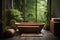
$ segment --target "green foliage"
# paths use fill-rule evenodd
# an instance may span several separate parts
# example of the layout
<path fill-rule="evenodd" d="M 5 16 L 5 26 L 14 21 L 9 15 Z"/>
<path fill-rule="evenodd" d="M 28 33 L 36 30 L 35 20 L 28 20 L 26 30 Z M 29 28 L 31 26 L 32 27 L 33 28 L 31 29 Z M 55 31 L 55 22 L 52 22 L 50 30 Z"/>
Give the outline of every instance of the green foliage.
<path fill-rule="evenodd" d="M 48 23 L 47 22 L 47 17 L 46 19 L 47 12 L 46 14 L 47 10 L 47 1 L 45 0 L 37 0 L 37 13 L 38 17 L 37 15 L 38 19 L 37 17 L 38 22 Z"/>
<path fill-rule="evenodd" d="M 20 13 L 21 15 L 21 12 L 16 9 L 10 9 L 9 8 L 8 12 L 7 16 L 8 14 L 8 19 L 13 20 L 19 21 L 21 17 Z"/>
<path fill-rule="evenodd" d="M 26 0 L 25 12 L 26 20 L 26 21 L 31 22 L 35 22 L 36 19 L 35 16 L 36 18 L 35 13 L 35 5 L 36 1 L 34 0 Z"/>
<path fill-rule="evenodd" d="M 9 9 L 7 12 L 7 27 L 10 28 L 11 27 L 12 28 L 16 21 L 17 23 L 19 21 L 20 23 L 21 14 L 20 16 L 21 12 L 16 9 Z"/>
<path fill-rule="evenodd" d="M 36 0 L 14 0 L 14 8 L 18 9 L 20 11 L 22 12 L 22 15 L 21 16 L 24 17 L 24 15 L 23 15 L 23 10 L 25 12 L 25 21 L 27 21 L 27 22 L 35 22 L 36 19 L 36 11 L 37 11 L 37 20 L 39 22 L 47 23 L 47 19 L 46 19 L 46 16 L 47 14 L 45 12 L 47 12 L 47 1 L 46 0 L 37 0 L 37 3 L 36 3 Z M 38 7 L 36 8 L 36 6 Z M 36 4 L 37 4 L 37 5 Z M 37 9 L 37 10 L 36 10 Z"/>
<path fill-rule="evenodd" d="M 14 8 L 19 10 L 19 11 L 23 12 L 23 0 L 14 0 Z"/>

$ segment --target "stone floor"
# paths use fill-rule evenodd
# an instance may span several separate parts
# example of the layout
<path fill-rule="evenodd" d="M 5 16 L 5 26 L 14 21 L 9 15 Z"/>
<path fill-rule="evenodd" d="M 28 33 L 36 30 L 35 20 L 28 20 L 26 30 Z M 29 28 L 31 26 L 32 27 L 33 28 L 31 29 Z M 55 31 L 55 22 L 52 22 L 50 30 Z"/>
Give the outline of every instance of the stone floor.
<path fill-rule="evenodd" d="M 43 36 L 41 37 L 22 37 L 19 35 L 17 35 L 11 38 L 9 38 L 3 39 L 5 38 L 1 39 L 0 40 L 60 40 L 60 38 L 59 37 L 55 37 L 51 32 L 44 30 L 42 30 L 42 32 Z"/>

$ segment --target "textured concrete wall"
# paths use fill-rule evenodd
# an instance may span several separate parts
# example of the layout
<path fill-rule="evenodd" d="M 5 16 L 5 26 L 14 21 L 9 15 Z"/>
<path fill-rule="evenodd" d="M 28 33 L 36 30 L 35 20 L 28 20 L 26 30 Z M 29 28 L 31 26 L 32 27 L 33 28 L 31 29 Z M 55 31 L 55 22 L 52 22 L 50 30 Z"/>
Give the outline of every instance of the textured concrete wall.
<path fill-rule="evenodd" d="M 60 0 L 51 0 L 51 13 L 52 17 L 59 17 L 60 19 Z"/>

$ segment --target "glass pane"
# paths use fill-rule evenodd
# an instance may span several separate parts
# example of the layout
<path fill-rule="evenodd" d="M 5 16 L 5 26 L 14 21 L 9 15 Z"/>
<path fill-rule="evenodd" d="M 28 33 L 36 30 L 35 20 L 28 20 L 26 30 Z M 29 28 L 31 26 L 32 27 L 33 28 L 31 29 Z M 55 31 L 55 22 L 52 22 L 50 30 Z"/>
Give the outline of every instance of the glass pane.
<path fill-rule="evenodd" d="M 36 7 L 35 9 L 36 5 L 36 0 L 26 0 L 25 11 L 25 20 L 28 22 L 35 22 L 36 18 L 35 11 Z"/>
<path fill-rule="evenodd" d="M 47 19 L 46 17 L 47 7 L 47 1 L 45 0 L 37 0 L 37 21 L 40 22 L 46 23 Z"/>
<path fill-rule="evenodd" d="M 30 22 L 35 22 L 36 21 L 36 17 L 35 13 L 36 9 L 36 0 L 14 0 L 14 8 L 19 10 L 21 13 L 23 20 L 23 21 Z"/>
<path fill-rule="evenodd" d="M 14 0 L 13 5 L 14 3 L 14 9 L 16 9 L 20 11 L 21 19 L 20 17 L 20 22 L 23 22 L 24 21 L 24 17 L 25 7 L 25 0 Z"/>
<path fill-rule="evenodd" d="M 19 10 L 21 13 L 21 17 L 23 17 L 19 19 L 22 19 L 20 21 L 33 22 L 37 22 L 35 21 L 39 22 L 43 22 L 46 23 L 47 17 L 46 19 L 47 6 L 47 0 L 14 0 L 14 8 Z"/>

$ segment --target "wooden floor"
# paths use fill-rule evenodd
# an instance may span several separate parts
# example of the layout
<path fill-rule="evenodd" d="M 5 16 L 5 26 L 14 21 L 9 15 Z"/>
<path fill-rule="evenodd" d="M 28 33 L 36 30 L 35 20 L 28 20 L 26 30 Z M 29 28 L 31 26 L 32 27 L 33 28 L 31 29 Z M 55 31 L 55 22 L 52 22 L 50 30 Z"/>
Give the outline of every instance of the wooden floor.
<path fill-rule="evenodd" d="M 1 40 L 60 40 L 60 38 L 56 37 L 51 33 L 49 31 L 43 30 L 42 31 L 43 36 L 41 37 L 21 37 L 18 35 L 15 36 L 11 38 L 4 39 L 0 39 Z"/>

